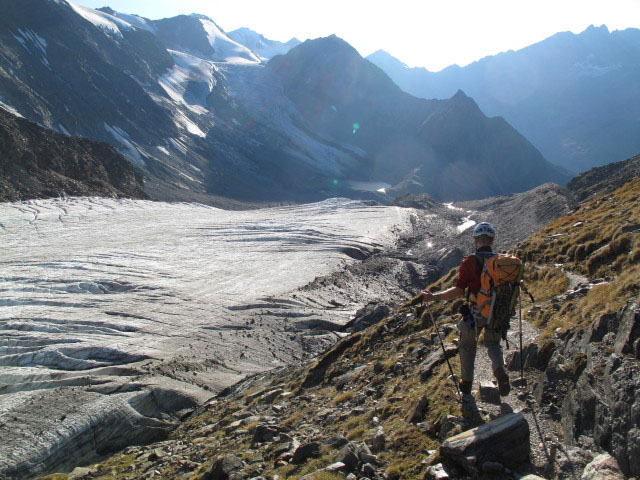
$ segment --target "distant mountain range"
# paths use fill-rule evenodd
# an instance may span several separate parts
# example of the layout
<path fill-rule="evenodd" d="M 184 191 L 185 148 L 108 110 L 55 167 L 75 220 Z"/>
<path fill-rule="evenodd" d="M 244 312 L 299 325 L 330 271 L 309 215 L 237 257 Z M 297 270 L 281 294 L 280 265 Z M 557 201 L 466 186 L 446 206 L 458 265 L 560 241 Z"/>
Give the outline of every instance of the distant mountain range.
<path fill-rule="evenodd" d="M 122 14 L 107 8 L 94 10 L 62 0 L 3 0 L 0 18 L 0 106 L 59 133 L 108 142 L 142 171 L 146 193 L 156 199 L 198 201 L 226 207 L 248 204 L 313 201 L 338 196 L 389 201 L 397 194 L 426 192 L 441 200 L 461 200 L 526 190 L 546 181 L 565 182 L 569 177 L 550 163 L 502 118 L 486 118 L 471 99 L 460 92 L 448 100 L 422 100 L 403 92 L 378 68 L 363 59 L 352 47 L 335 37 L 304 42 L 265 65 L 263 59 L 290 45 L 271 43 L 248 30 L 235 31 L 235 37 L 262 49 L 258 53 L 228 36 L 214 21 L 199 14 L 152 21 L 139 16 Z"/>
<path fill-rule="evenodd" d="M 479 60 L 464 67 L 453 65 L 439 72 L 430 72 L 423 68 L 411 68 L 384 51 L 379 51 L 366 58 L 386 72 L 403 90 L 421 98 L 448 98 L 460 89 L 473 98 L 486 115 L 503 117 L 537 147 L 548 160 L 575 172 L 632 156 L 640 151 L 640 96 L 637 91 L 640 84 L 640 30 L 631 28 L 610 33 L 605 25 L 598 27 L 591 26 L 579 34 L 562 32 L 521 50 L 505 52 Z"/>
<path fill-rule="evenodd" d="M 529 142 L 500 118 L 486 118 L 471 98 L 460 91 L 448 100 L 424 100 L 405 93 L 379 69 L 362 58 L 353 47 L 336 36 L 304 42 L 284 56 L 275 57 L 267 66 L 267 70 L 274 71 L 282 80 L 285 93 L 294 102 L 304 118 L 306 127 L 340 144 L 350 144 L 369 154 L 359 168 L 368 172 L 367 180 L 383 179 L 389 183 L 394 194 L 430 192 L 437 198 L 462 199 L 486 197 L 488 192 L 506 193 L 533 188 L 549 179 L 562 182 L 562 172 L 547 162 Z"/>

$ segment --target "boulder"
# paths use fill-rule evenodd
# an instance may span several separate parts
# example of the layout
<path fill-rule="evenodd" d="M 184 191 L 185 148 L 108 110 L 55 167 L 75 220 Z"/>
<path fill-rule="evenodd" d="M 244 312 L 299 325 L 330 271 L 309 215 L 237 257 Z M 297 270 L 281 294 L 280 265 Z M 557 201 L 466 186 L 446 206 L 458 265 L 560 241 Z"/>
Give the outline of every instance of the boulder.
<path fill-rule="evenodd" d="M 366 463 L 377 465 L 379 462 L 378 458 L 372 454 L 367 445 L 363 443 L 358 444 L 349 442 L 340 449 L 335 461 L 344 463 L 349 471 L 355 472 L 359 470 L 359 465 Z"/>
<path fill-rule="evenodd" d="M 499 390 L 495 385 L 489 382 L 481 382 L 479 389 L 479 396 L 481 400 L 490 403 L 497 404 L 497 405 L 501 404 L 501 400 Z"/>
<path fill-rule="evenodd" d="M 372 448 L 374 452 L 379 452 L 385 450 L 386 438 L 383 428 L 379 427 L 372 441 Z"/>
<path fill-rule="evenodd" d="M 409 412 L 407 419 L 407 423 L 416 423 L 422 421 L 429 404 L 428 398 L 423 394 L 416 402 Z"/>
<path fill-rule="evenodd" d="M 268 425 L 261 424 L 256 427 L 252 440 L 252 444 L 267 442 L 273 441 L 275 437 L 279 435 L 280 431 L 276 428 Z"/>
<path fill-rule="evenodd" d="M 373 465 L 369 463 L 365 463 L 362 467 L 361 472 L 365 475 L 370 478 L 374 477 L 376 474 L 376 469 Z"/>
<path fill-rule="evenodd" d="M 451 479 L 450 475 L 446 472 L 442 463 L 438 463 L 438 464 L 430 466 L 425 474 L 424 479 L 427 480 L 442 480 Z"/>
<path fill-rule="evenodd" d="M 463 430 L 462 425 L 464 422 L 464 418 L 451 415 L 447 415 L 446 418 L 441 421 L 440 425 L 434 425 L 434 429 L 438 431 L 438 437 L 441 442 L 445 440 L 450 436 L 452 436 L 462 432 Z"/>
<path fill-rule="evenodd" d="M 441 347 L 438 347 L 437 350 L 433 350 L 426 358 L 420 370 L 420 377 L 422 381 L 426 381 L 430 379 L 435 368 L 445 362 L 447 358 L 451 358 L 458 353 L 458 347 L 452 344 L 448 344 L 444 344 L 444 353 Z"/>
<path fill-rule="evenodd" d="M 225 456 L 218 457 L 209 468 L 205 472 L 201 478 L 204 480 L 238 480 L 244 478 L 242 474 L 243 467 L 244 467 L 242 462 L 239 458 L 232 455 L 223 455 Z"/>
<path fill-rule="evenodd" d="M 502 416 L 493 421 L 451 437 L 444 441 L 440 450 L 442 454 L 460 465 L 471 475 L 478 475 L 479 468 L 482 464 L 488 461 L 498 462 L 506 466 L 515 467 L 528 460 L 530 451 L 529 426 L 524 416 L 520 413 L 513 413 Z"/>
<path fill-rule="evenodd" d="M 291 463 L 296 464 L 301 464 L 310 458 L 319 456 L 320 452 L 321 444 L 318 442 L 310 442 L 300 446 L 294 451 Z"/>
<path fill-rule="evenodd" d="M 344 464 L 349 471 L 357 471 L 358 468 L 359 460 L 354 444 L 348 443 L 342 447 L 339 452 L 335 459 L 336 462 L 340 462 Z"/>
<path fill-rule="evenodd" d="M 622 480 L 626 479 L 620 468 L 617 461 L 609 454 L 605 453 L 597 456 L 595 459 L 586 466 L 581 477 L 581 480 Z"/>

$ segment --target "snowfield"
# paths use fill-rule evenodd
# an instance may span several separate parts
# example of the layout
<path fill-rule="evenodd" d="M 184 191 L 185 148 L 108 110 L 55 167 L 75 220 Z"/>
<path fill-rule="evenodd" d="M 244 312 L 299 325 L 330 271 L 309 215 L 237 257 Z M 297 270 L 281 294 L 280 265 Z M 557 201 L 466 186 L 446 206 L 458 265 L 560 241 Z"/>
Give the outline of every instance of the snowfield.
<path fill-rule="evenodd" d="M 351 262 L 355 252 L 386 248 L 410 225 L 411 209 L 377 206 L 344 199 L 333 199 L 315 204 L 248 211 L 226 211 L 202 205 L 94 198 L 72 198 L 0 204 L 0 235 L 3 247 L 0 259 L 0 329 L 0 435 L 4 440 L 0 449 L 0 474 L 13 475 L 36 468 L 42 472 L 71 465 L 80 458 L 90 458 L 97 441 L 86 443 L 88 434 L 116 448 L 130 442 L 149 440 L 150 425 L 156 433 L 172 426 L 185 408 L 190 408 L 248 374 L 298 361 L 340 338 L 336 332 L 308 330 L 303 321 L 328 320 L 343 324 L 360 305 L 336 306 L 315 304 L 312 298 L 290 296 L 296 289 Z"/>

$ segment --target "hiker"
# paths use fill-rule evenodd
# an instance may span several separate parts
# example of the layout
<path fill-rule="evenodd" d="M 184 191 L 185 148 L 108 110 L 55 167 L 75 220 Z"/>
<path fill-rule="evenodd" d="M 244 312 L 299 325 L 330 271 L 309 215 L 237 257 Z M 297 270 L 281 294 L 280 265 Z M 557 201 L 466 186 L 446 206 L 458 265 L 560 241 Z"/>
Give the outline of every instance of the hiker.
<path fill-rule="evenodd" d="M 458 324 L 460 334 L 459 343 L 459 348 L 461 368 L 460 391 L 465 394 L 470 394 L 473 380 L 477 341 L 480 331 L 484 328 L 484 341 L 491 363 L 493 372 L 498 382 L 500 396 L 506 396 L 510 390 L 510 384 L 508 375 L 505 370 L 502 349 L 500 343 L 502 332 L 486 326 L 486 319 L 479 315 L 475 303 L 470 314 L 464 315 Z M 464 294 L 466 289 L 469 289 L 470 297 L 473 301 L 480 290 L 482 268 L 485 259 L 493 256 L 492 246 L 496 231 L 491 223 L 483 222 L 477 224 L 473 231 L 473 239 L 476 250 L 475 254 L 465 257 L 460 265 L 456 285 L 449 289 L 435 293 L 425 290 L 421 292 L 423 301 L 452 300 Z"/>

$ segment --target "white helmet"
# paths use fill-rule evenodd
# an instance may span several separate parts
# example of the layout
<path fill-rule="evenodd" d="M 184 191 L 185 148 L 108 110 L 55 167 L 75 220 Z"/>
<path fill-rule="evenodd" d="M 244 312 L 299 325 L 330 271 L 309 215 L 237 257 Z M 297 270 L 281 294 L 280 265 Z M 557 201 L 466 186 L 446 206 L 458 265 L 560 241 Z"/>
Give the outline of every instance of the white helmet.
<path fill-rule="evenodd" d="M 496 232 L 495 227 L 491 224 L 487 222 L 481 222 L 476 225 L 473 231 L 473 237 L 477 237 L 482 235 L 486 235 L 494 239 Z"/>

